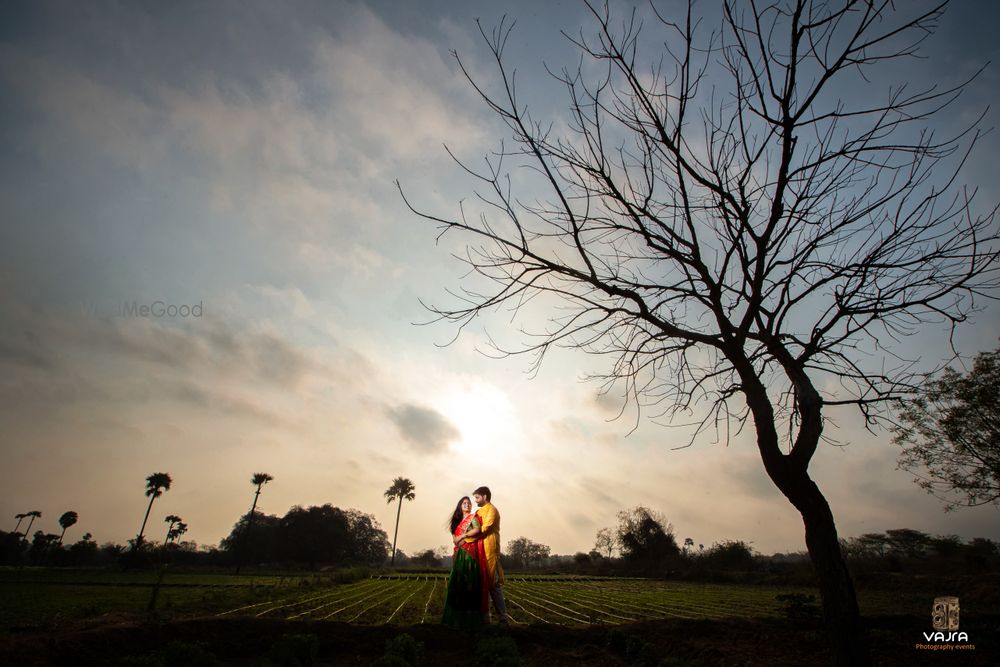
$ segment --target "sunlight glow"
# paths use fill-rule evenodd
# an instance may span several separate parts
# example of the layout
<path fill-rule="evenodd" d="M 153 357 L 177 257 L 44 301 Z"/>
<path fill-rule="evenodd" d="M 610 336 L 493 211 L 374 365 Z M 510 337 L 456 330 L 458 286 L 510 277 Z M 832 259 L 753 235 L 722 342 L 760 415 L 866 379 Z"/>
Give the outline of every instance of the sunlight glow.
<path fill-rule="evenodd" d="M 451 443 L 451 447 L 457 454 L 470 457 L 478 457 L 488 455 L 495 460 L 499 457 L 508 462 L 517 457 L 522 449 L 522 433 L 513 403 L 505 392 L 493 385 L 477 380 L 469 380 L 447 392 L 440 404 L 440 410 L 461 433 L 461 438 Z"/>

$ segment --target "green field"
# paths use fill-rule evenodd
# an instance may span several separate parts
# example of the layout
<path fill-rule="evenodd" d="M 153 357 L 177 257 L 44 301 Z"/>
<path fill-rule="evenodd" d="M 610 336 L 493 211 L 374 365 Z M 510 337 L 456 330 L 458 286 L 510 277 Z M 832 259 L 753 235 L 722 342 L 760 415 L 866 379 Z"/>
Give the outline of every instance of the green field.
<path fill-rule="evenodd" d="M 27 568 L 0 568 L 0 633 L 5 634 L 45 630 L 83 621 L 101 622 L 121 617 L 133 617 L 147 613 L 158 573 L 149 571 L 126 572 L 107 570 L 86 570 Z M 164 617 L 211 615 L 238 605 L 317 588 L 329 589 L 331 578 L 324 576 L 302 575 L 236 576 L 221 574 L 168 573 L 156 595 L 156 612 Z"/>
<path fill-rule="evenodd" d="M 288 575 L 242 576 L 167 572 L 156 598 L 156 613 L 165 618 L 206 617 L 244 617 L 283 620 L 334 620 L 367 625 L 436 623 L 440 619 L 447 580 L 445 574 L 377 575 L 342 584 L 328 575 Z M 504 589 L 513 625 L 542 624 L 577 626 L 593 624 L 610 625 L 657 619 L 704 619 L 781 617 L 787 606 L 775 598 L 782 594 L 816 595 L 810 588 L 577 577 L 510 576 Z M 103 621 L 145 615 L 156 583 L 156 572 L 129 572 L 14 568 L 0 570 L 0 631 L 6 634 L 46 630 L 74 623 Z M 922 593 L 902 595 L 897 592 L 870 591 L 859 594 L 864 615 L 904 614 L 927 615 L 930 596 Z"/>
<path fill-rule="evenodd" d="M 627 579 L 534 576 L 530 577 L 509 577 L 504 589 L 511 621 L 514 625 L 541 623 L 560 625 L 618 624 L 657 619 L 765 618 L 783 616 L 786 605 L 775 598 L 782 594 L 817 595 L 816 590 L 810 588 L 688 583 Z M 381 576 L 319 592 L 281 596 L 228 610 L 219 615 L 237 615 L 290 620 L 338 620 L 369 625 L 390 624 L 404 625 L 434 622 L 441 616 L 446 580 L 445 576 L 422 575 L 418 576 Z M 896 593 L 862 595 L 862 611 L 866 614 L 922 614 L 926 612 L 926 596 L 917 595 L 902 597 Z"/>

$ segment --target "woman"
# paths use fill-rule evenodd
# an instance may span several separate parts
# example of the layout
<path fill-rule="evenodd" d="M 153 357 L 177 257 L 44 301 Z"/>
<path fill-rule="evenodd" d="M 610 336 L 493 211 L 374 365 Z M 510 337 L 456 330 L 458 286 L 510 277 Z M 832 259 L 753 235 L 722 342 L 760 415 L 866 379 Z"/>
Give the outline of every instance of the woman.
<path fill-rule="evenodd" d="M 472 509 L 472 503 L 469 497 L 463 497 L 459 501 L 449 523 L 454 545 L 453 564 L 449 579 L 442 621 L 446 625 L 466 628 L 481 625 L 488 608 L 488 592 L 484 583 L 486 579 L 486 559 L 482 540 L 474 539 L 480 532 L 479 521 Z"/>

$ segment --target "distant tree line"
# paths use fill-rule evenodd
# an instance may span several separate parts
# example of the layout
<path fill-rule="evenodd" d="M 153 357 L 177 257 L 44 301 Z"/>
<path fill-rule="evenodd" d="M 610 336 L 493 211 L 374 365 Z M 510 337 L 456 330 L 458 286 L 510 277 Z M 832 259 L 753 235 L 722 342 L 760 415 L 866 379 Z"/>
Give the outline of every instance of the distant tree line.
<path fill-rule="evenodd" d="M 868 533 L 842 541 L 842 548 L 854 570 L 860 574 L 887 572 L 904 572 L 916 574 L 969 574 L 991 572 L 1000 570 L 1000 544 L 992 540 L 979 537 L 966 541 L 956 535 L 933 535 L 914 529 L 901 528 L 888 530 L 883 533 Z"/>
<path fill-rule="evenodd" d="M 183 565 L 221 567 L 239 564 L 314 568 L 354 565 L 382 565 L 389 557 L 390 546 L 386 533 L 373 516 L 353 509 L 342 509 L 327 504 L 305 508 L 295 505 L 283 517 L 249 512 L 238 520 L 218 548 L 199 549 L 196 543 L 177 540 L 186 529 L 186 524 L 173 514 L 165 517 L 166 531 L 162 543 L 143 539 L 143 547 L 137 552 L 134 539 L 127 546 L 108 542 L 99 546 L 88 532 L 76 543 L 63 544 L 59 535 L 36 531 L 29 542 L 22 533 L 0 531 L 0 563 L 8 565 L 105 566 L 124 564 L 131 566 L 169 562 Z M 252 530 L 246 530 L 252 516 Z"/>
<path fill-rule="evenodd" d="M 569 555 L 552 555 L 550 547 L 523 536 L 508 541 L 501 552 L 504 568 L 511 571 L 552 571 L 590 574 L 632 576 L 664 576 L 691 571 L 695 564 L 702 568 L 748 571 L 758 568 L 760 557 L 747 542 L 728 540 L 714 544 L 706 550 L 703 545 L 696 553 L 691 547 L 693 540 L 687 537 L 683 550 L 678 544 L 672 525 L 658 512 L 642 506 L 618 512 L 618 526 L 599 530 L 593 550 Z M 397 558 L 397 563 L 412 568 L 447 568 L 450 564 L 450 550 L 427 549 L 409 557 Z"/>
<path fill-rule="evenodd" d="M 618 512 L 618 525 L 598 530 L 593 550 L 569 555 L 552 555 L 550 547 L 525 537 L 518 537 L 506 543 L 502 555 L 504 567 L 510 572 L 550 572 L 613 576 L 641 576 L 716 581 L 750 581 L 815 585 L 815 576 L 805 552 L 765 556 L 755 550 L 749 541 L 724 539 L 707 546 L 688 537 L 679 542 L 672 526 L 660 513 L 644 506 Z M 1000 544 L 983 537 L 966 541 L 955 535 L 931 535 L 917 530 L 902 528 L 842 540 L 841 546 L 852 569 L 860 575 L 894 572 L 915 574 L 956 574 L 1000 571 Z M 428 549 L 411 556 L 397 557 L 397 565 L 418 569 L 447 568 L 450 564 L 450 549 Z"/>
<path fill-rule="evenodd" d="M 77 542 L 66 544 L 60 540 L 60 535 L 37 530 L 29 540 L 23 533 L 0 531 L 0 564 L 9 565 L 50 565 L 54 566 L 109 565 L 116 563 L 126 549 L 121 545 L 109 543 L 99 547 L 90 533 L 85 533 Z"/>
<path fill-rule="evenodd" d="M 244 515 L 235 525 L 229 535 L 220 542 L 222 552 L 235 555 L 239 549 L 244 562 L 255 564 L 294 564 L 312 567 L 329 565 L 382 564 L 389 558 L 390 546 L 386 533 L 373 516 L 353 509 L 342 510 L 329 504 L 305 508 L 298 506 L 293 507 L 282 517 L 257 513 Z M 253 530 L 248 532 L 246 528 L 252 517 Z"/>
<path fill-rule="evenodd" d="M 199 549 L 197 544 L 178 540 L 189 528 L 181 517 L 171 513 L 163 519 L 167 526 L 162 544 L 145 536 L 154 502 L 172 487 L 173 478 L 167 473 L 157 472 L 146 477 L 145 496 L 149 498 L 139 533 L 125 546 L 109 542 L 99 547 L 89 532 L 73 545 L 63 545 L 66 530 L 79 521 L 76 511 L 67 511 L 58 519 L 62 529 L 59 535 L 36 531 L 31 540 L 26 539 L 35 521 L 43 516 L 38 510 L 15 514 L 16 526 L 11 533 L 0 531 L 0 564 L 15 564 L 93 566 L 118 564 L 126 568 L 151 565 L 162 566 L 168 563 L 210 566 L 235 566 L 237 574 L 247 564 L 317 567 L 359 565 L 381 565 L 388 559 L 390 551 L 387 535 L 373 516 L 353 509 L 342 510 L 329 504 L 305 508 L 295 505 L 282 517 L 257 512 L 257 505 L 264 485 L 275 478 L 266 472 L 255 472 L 250 479 L 254 492 L 250 511 L 240 518 L 218 548 Z M 389 501 L 414 498 L 414 484 L 406 478 L 396 478 L 386 495 Z M 28 523 L 23 533 L 19 531 L 26 518 Z M 398 509 L 396 529 L 398 534 L 399 513 Z"/>
<path fill-rule="evenodd" d="M 250 511 L 239 519 L 218 547 L 200 548 L 193 542 L 178 540 L 188 528 L 178 515 L 167 515 L 160 543 L 148 540 L 137 554 L 132 539 L 127 546 L 108 542 L 99 546 L 88 532 L 74 543 L 63 543 L 66 529 L 78 523 L 76 512 L 65 512 L 60 518 L 61 534 L 36 531 L 29 541 L 24 533 L 0 531 L 0 563 L 8 565 L 105 566 L 120 564 L 166 563 L 212 567 L 251 566 L 319 568 L 385 564 L 391 556 L 391 542 L 373 515 L 327 505 L 291 508 L 283 517 Z M 505 568 L 514 572 L 566 572 L 611 576 L 640 576 L 714 580 L 780 580 L 810 585 L 814 576 L 805 553 L 762 555 L 747 541 L 727 539 L 705 546 L 688 537 L 679 542 L 672 526 L 660 513 L 642 506 L 618 512 L 618 525 L 597 531 L 593 550 L 569 555 L 552 555 L 550 547 L 523 536 L 507 541 L 502 556 Z M 891 572 L 917 574 L 987 573 L 1000 571 L 1000 544 L 987 538 L 963 539 L 955 535 L 933 535 L 913 529 L 900 528 L 843 539 L 840 544 L 853 571 L 861 576 Z M 410 556 L 397 549 L 395 566 L 422 569 L 448 569 L 452 549 L 440 547 L 419 551 Z M 28 512 L 21 519 L 41 518 Z"/>

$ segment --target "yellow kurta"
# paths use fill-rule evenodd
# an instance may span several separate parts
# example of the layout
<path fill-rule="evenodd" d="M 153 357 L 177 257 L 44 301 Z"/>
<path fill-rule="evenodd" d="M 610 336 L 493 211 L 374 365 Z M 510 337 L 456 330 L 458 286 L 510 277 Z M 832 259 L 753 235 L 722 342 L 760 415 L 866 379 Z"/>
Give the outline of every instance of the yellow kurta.
<path fill-rule="evenodd" d="M 502 585 L 504 581 L 503 571 L 500 561 L 500 516 L 498 511 L 490 502 L 477 509 L 476 513 L 481 523 L 481 534 L 484 544 L 489 580 L 493 587 Z"/>

